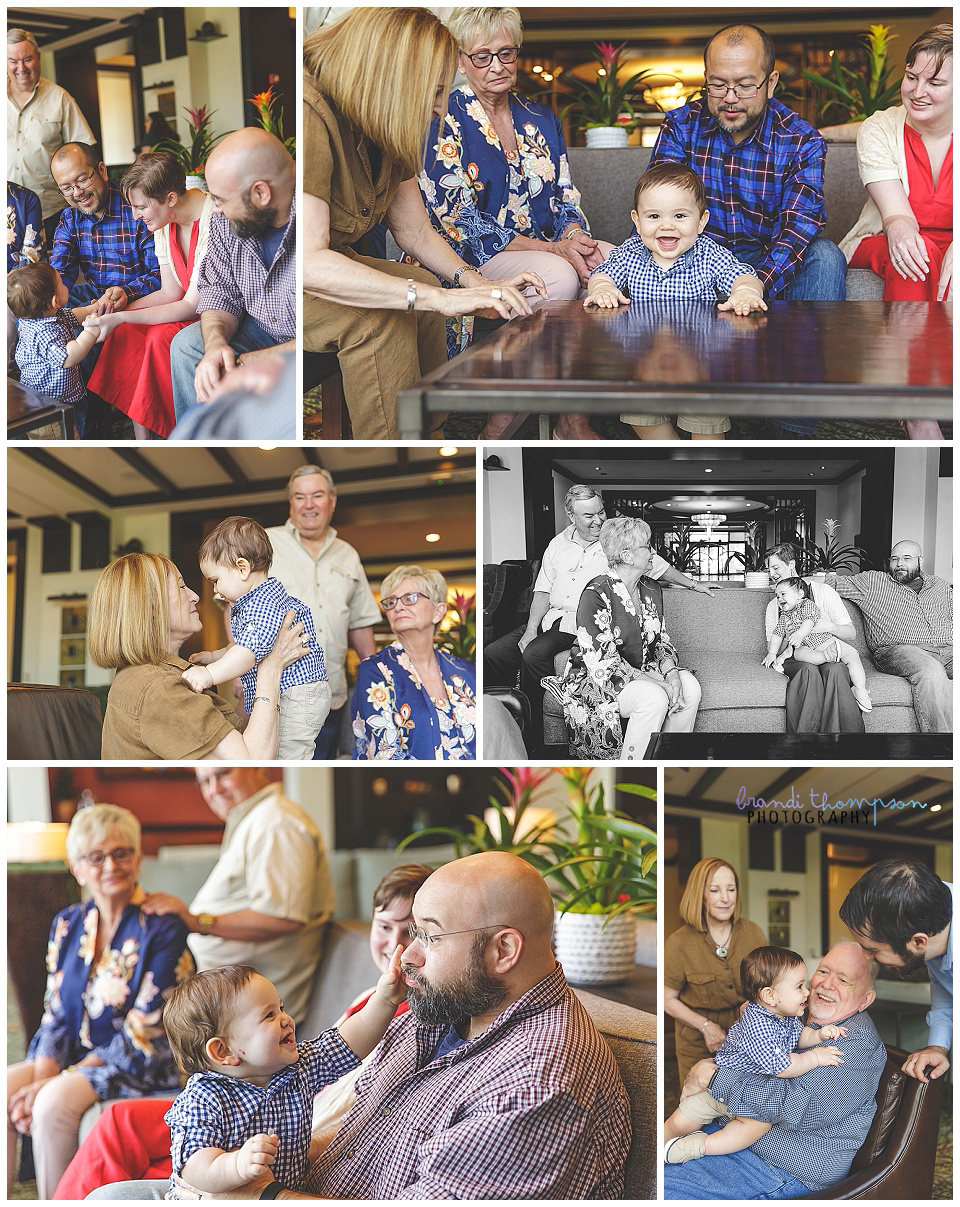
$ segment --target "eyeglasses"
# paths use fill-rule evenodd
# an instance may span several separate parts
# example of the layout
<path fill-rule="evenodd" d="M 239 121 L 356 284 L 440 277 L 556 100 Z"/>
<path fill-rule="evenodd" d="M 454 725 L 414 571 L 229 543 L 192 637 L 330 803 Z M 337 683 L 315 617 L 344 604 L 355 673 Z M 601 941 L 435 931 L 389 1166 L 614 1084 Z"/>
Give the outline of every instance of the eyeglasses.
<path fill-rule="evenodd" d="M 84 176 L 78 177 L 73 184 L 58 188 L 58 192 L 65 197 L 69 197 L 75 193 L 84 191 L 97 174 L 96 169 Z"/>
<path fill-rule="evenodd" d="M 101 868 L 109 857 L 116 866 L 126 865 L 132 860 L 135 854 L 134 848 L 124 847 L 105 852 L 101 851 L 94 851 L 79 857 L 93 868 Z"/>
<path fill-rule="evenodd" d="M 755 85 L 744 84 L 730 85 L 726 83 L 706 83 L 705 88 L 706 93 L 711 97 L 717 99 L 723 99 L 731 90 L 738 99 L 749 99 L 754 98 L 770 77 L 771 72 L 767 74 L 759 84 Z"/>
<path fill-rule="evenodd" d="M 441 938 L 467 933 L 476 933 L 488 929 L 505 928 L 507 924 L 489 924 L 485 926 L 454 932 L 444 932 L 437 934 L 429 934 L 411 921 L 408 925 L 408 933 L 411 941 L 419 941 L 425 947 L 433 945 Z"/>
<path fill-rule="evenodd" d="M 891 565 L 900 564 L 909 564 L 915 562 L 919 562 L 919 558 L 909 556 L 895 557 L 891 556 L 889 560 Z"/>
<path fill-rule="evenodd" d="M 481 68 L 489 66 L 495 56 L 502 64 L 511 64 L 517 61 L 520 51 L 520 46 L 504 48 L 496 52 L 483 51 L 472 54 L 461 51 L 464 56 L 471 60 L 474 66 Z"/>
<path fill-rule="evenodd" d="M 423 592 L 416 591 L 410 592 L 398 597 L 391 597 L 381 600 L 381 608 L 384 613 L 393 610 L 399 602 L 403 602 L 409 606 L 413 606 L 421 598 L 430 598 Z"/>

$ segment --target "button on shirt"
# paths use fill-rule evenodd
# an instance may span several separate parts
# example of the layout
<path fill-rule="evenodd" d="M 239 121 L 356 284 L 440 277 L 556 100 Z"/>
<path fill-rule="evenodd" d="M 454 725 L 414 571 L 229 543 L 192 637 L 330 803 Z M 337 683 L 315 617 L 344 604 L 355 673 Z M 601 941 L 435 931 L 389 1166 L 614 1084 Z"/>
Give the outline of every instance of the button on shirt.
<path fill-rule="evenodd" d="M 41 77 L 34 92 L 19 110 L 10 96 L 9 80 L 7 116 L 8 179 L 33 190 L 40 198 L 44 218 L 56 214 L 66 203 L 58 191 L 50 170 L 52 155 L 66 142 L 77 142 L 92 145 L 96 140 L 74 99 L 63 88 Z"/>
<path fill-rule="evenodd" d="M 86 395 L 78 366 L 64 367 L 68 342 L 76 338 L 80 331 L 80 326 L 70 308 L 59 308 L 56 315 L 37 319 L 20 320 L 15 359 L 20 369 L 22 385 L 66 403 L 75 404 Z"/>
<path fill-rule="evenodd" d="M 950 1049 L 953 1035 L 952 1022 L 953 987 L 952 958 L 952 923 L 944 956 L 932 958 L 925 964 L 930 977 L 931 1009 L 925 1018 L 930 1030 L 928 1043 Z M 947 884 L 953 897 L 953 884 Z"/>
<path fill-rule="evenodd" d="M 692 247 L 666 269 L 661 268 L 639 236 L 634 236 L 613 250 L 606 261 L 593 272 L 608 275 L 632 301 L 656 301 L 666 297 L 687 300 L 724 300 L 729 297 L 734 281 L 742 275 L 758 276 L 755 270 L 748 264 L 737 259 L 730 251 L 700 234 Z"/>
<path fill-rule="evenodd" d="M 768 298 L 778 296 L 798 272 L 806 249 L 826 224 L 822 176 L 827 143 L 810 125 L 781 102 L 769 100 L 759 125 L 739 145 L 717 123 L 702 101 L 694 101 L 665 115 L 649 166 L 664 162 L 683 162 L 699 175 L 705 186 L 710 216 L 705 232 L 756 268 Z"/>
<path fill-rule="evenodd" d="M 251 714 L 256 693 L 257 665 L 272 651 L 285 614 L 292 609 L 295 613 L 295 619 L 304 625 L 304 635 L 310 638 L 310 652 L 282 670 L 279 683 L 281 693 L 294 685 L 325 681 L 326 675 L 322 649 L 317 641 L 311 611 L 298 599 L 291 597 L 277 578 L 270 577 L 235 602 L 231 610 L 230 622 L 232 635 L 236 644 L 250 650 L 256 658 L 256 665 L 241 676 L 246 711 Z"/>
<path fill-rule="evenodd" d="M 789 1067 L 791 1055 L 796 1048 L 804 1025 L 798 1017 L 779 1017 L 756 1003 L 748 1002 L 740 1018 L 730 1027 L 725 1040 L 714 1056 L 718 1067 L 747 1073 L 775 1076 Z"/>
<path fill-rule="evenodd" d="M 944 580 L 930 574 L 923 577 L 919 593 L 912 586 L 899 583 L 886 573 L 878 571 L 868 571 L 850 576 L 838 576 L 834 585 L 838 594 L 855 602 L 863 613 L 867 643 L 871 651 L 897 645 L 918 646 L 934 649 L 952 648 L 953 635 L 952 587 Z"/>
<path fill-rule="evenodd" d="M 584 588 L 594 577 L 610 572 L 607 560 L 598 539 L 585 548 L 575 537 L 576 527 L 572 524 L 551 540 L 544 552 L 539 573 L 533 591 L 549 594 L 550 607 L 541 624 L 541 630 L 547 632 L 560 619 L 560 631 L 573 634 L 577 631 L 576 616 L 578 604 Z M 670 566 L 655 553 L 645 577 L 659 579 Z"/>
<path fill-rule="evenodd" d="M 226 217 L 217 211 L 212 215 L 208 246 L 198 277 L 198 312 L 214 310 L 226 312 L 241 320 L 248 315 L 279 343 L 294 339 L 296 332 L 295 258 L 296 254 L 295 205 L 291 203 L 290 218 L 279 247 L 269 267 L 264 264 L 257 237 L 241 238 L 234 234 Z"/>
<path fill-rule="evenodd" d="M 301 544 L 299 532 L 289 520 L 284 526 L 266 529 L 274 551 L 271 573 L 281 581 L 288 592 L 308 606 L 312 614 L 317 638 L 324 652 L 324 660 L 332 695 L 332 710 L 341 707 L 348 700 L 345 668 L 348 645 L 348 631 L 372 626 L 380 620 L 380 612 L 355 549 L 337 536 L 334 528 L 327 529 L 324 546 L 316 557 Z"/>

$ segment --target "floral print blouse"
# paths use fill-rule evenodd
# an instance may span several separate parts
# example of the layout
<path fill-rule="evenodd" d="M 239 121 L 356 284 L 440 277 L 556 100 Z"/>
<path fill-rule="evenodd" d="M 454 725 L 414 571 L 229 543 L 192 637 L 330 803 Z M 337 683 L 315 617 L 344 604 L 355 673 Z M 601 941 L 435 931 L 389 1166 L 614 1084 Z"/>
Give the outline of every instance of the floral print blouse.
<path fill-rule="evenodd" d="M 103 1064 L 80 1068 L 100 1099 L 134 1097 L 180 1087 L 179 1074 L 161 1023 L 162 1005 L 173 988 L 196 972 L 186 941 L 188 931 L 179 917 L 143 914 L 135 902 L 128 905 L 96 966 L 92 966 L 100 912 L 91 900 L 62 910 L 54 919 L 48 944 L 44 1017 L 29 1046 L 28 1057 L 46 1056 L 64 1069 L 94 1054 Z"/>
<path fill-rule="evenodd" d="M 573 222 L 588 230 L 589 226 L 579 206 L 580 196 L 572 184 L 564 139 L 558 118 L 550 109 L 511 92 L 510 105 L 519 151 L 508 157 L 482 105 L 468 85 L 452 90 L 445 119 L 432 122 L 425 166 L 418 181 L 433 225 L 468 264 L 478 267 L 504 249 L 518 235 L 555 242 Z"/>
<path fill-rule="evenodd" d="M 570 736 L 571 754 L 588 759 L 611 759 L 619 757 L 623 742 L 622 722 L 617 699 L 623 688 L 646 671 L 659 671 L 665 659 L 678 666 L 678 656 L 663 625 L 662 588 L 654 581 L 643 577 L 638 581 L 639 611 L 629 589 L 616 574 L 596 576 L 582 591 L 577 611 L 577 635 L 566 670 L 558 688 Z"/>
<path fill-rule="evenodd" d="M 476 758 L 476 672 L 473 664 L 439 651 L 436 655 L 445 690 L 445 698 L 441 701 L 430 696 L 399 640 L 363 661 L 359 665 L 351 705 L 355 743 L 354 759 L 374 761 L 405 760 L 472 760 Z"/>

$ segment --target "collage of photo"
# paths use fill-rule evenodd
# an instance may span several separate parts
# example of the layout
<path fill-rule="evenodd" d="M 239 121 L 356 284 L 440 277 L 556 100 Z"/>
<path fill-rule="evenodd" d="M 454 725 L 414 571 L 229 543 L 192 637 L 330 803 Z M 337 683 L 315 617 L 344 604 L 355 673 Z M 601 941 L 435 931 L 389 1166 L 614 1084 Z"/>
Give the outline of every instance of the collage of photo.
<path fill-rule="evenodd" d="M 953 650 L 952 7 L 723 7 L 83 6 L 7 7 L 7 41 L 7 1201 L 210 1199 L 560 1201 L 953 1200 Z"/>

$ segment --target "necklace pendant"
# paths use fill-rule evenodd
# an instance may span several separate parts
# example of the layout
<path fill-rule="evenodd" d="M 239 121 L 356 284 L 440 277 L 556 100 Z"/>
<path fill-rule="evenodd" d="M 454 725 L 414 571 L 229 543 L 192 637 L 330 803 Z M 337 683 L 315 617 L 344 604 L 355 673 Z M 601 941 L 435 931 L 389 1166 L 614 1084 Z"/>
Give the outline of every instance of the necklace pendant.
<path fill-rule="evenodd" d="M 717 945 L 715 949 L 716 954 L 719 958 L 724 959 L 727 957 L 728 951 L 727 947 L 724 945 Z"/>

